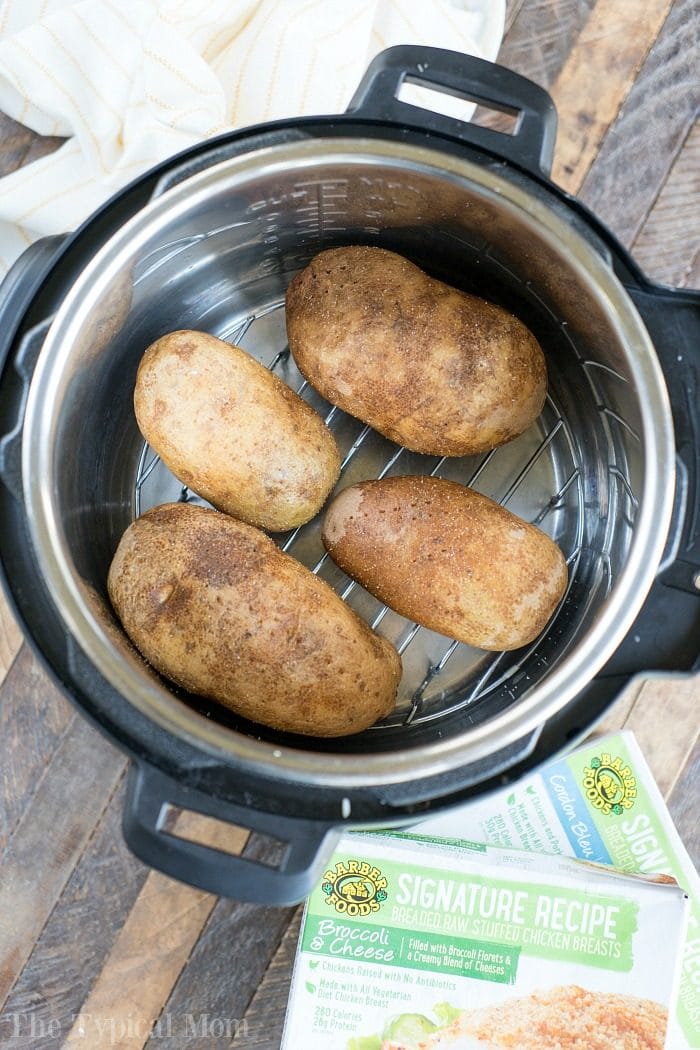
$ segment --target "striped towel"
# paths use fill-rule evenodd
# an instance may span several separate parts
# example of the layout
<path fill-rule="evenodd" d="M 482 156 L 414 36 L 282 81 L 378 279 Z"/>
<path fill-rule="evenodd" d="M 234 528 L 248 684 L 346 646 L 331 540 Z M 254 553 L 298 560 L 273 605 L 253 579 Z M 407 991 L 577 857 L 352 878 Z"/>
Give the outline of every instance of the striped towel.
<path fill-rule="evenodd" d="M 285 117 L 340 112 L 346 107 L 372 55 L 397 43 L 424 43 L 494 59 L 503 33 L 504 0 L 77 0 L 0 0 L 0 110 L 43 135 L 66 136 L 66 142 L 55 152 L 0 180 L 0 277 L 23 249 L 39 236 L 71 230 L 119 188 L 161 160 L 201 140 L 233 128 Z"/>

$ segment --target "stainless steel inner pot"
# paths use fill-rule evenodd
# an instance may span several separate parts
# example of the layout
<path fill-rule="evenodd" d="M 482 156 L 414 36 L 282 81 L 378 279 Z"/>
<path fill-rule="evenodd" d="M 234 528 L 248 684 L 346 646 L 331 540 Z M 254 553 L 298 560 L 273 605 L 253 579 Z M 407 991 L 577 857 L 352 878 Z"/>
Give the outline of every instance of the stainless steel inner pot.
<path fill-rule="evenodd" d="M 80 274 L 50 327 L 31 383 L 23 436 L 22 461 L 27 513 L 40 570 L 67 628 L 100 673 L 146 717 L 221 759 L 292 781 L 345 786 L 415 781 L 474 762 L 533 732 L 576 695 L 610 657 L 631 626 L 656 573 L 667 535 L 674 487 L 674 439 L 664 380 L 646 330 L 609 264 L 565 215 L 494 169 L 422 146 L 357 137 L 300 140 L 258 149 L 216 165 L 169 189 L 128 222 Z M 295 388 L 328 420 L 345 460 L 338 489 L 356 480 L 388 474 L 431 473 L 471 485 L 547 531 L 563 548 L 571 571 L 568 593 L 544 635 L 532 646 L 511 654 L 482 653 L 404 621 L 347 578 L 322 551 L 319 519 L 277 541 L 324 578 L 403 655 L 404 671 L 396 713 L 362 735 L 334 742 L 287 737 L 244 722 L 215 704 L 183 694 L 148 669 L 124 636 L 110 608 L 105 583 L 110 558 L 124 529 L 139 512 L 165 499 L 193 499 L 144 446 L 131 406 L 138 359 L 152 339 L 179 328 L 198 328 L 240 344 Z M 549 368 L 549 395 L 541 418 L 516 441 L 483 456 L 441 460 L 404 451 L 328 404 L 302 380 L 286 347 L 283 301 L 289 280 L 321 249 L 347 243 L 380 245 L 401 252 L 434 276 L 508 306 L 532 328 L 544 348 Z"/>

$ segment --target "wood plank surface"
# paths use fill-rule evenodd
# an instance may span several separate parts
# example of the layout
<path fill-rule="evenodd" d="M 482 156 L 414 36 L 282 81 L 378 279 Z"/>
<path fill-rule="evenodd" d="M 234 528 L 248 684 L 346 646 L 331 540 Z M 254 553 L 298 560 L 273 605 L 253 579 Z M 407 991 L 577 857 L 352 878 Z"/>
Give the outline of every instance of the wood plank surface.
<path fill-rule="evenodd" d="M 278 1050 L 301 912 L 219 900 L 146 869 L 125 847 L 120 828 L 126 760 L 77 714 L 34 659 L 0 594 L 0 1046 L 20 1050 L 58 1050 L 63 1047 L 174 1050 L 236 1048 L 243 1050 Z M 560 111 L 554 177 L 569 191 L 578 194 L 633 252 L 649 277 L 673 285 L 700 286 L 700 133 L 698 129 L 700 9 L 694 0 L 508 0 L 506 30 L 499 61 L 550 89 Z M 697 864 L 700 857 L 700 825 L 697 815 L 700 768 L 700 675 L 683 679 L 671 676 L 633 680 L 594 733 L 632 728 L 662 790 L 682 838 Z M 62 139 L 42 139 L 0 113 L 0 176 L 56 148 Z M 214 826 L 212 834 L 221 847 L 274 863 L 276 846 L 238 829 Z M 177 816 L 176 832 L 199 836 L 202 824 L 191 813 Z M 500 126 L 490 113 L 483 120 Z"/>
<path fill-rule="evenodd" d="M 4 594 L 0 590 L 0 684 L 1 686 L 21 645 L 22 639 L 21 632 L 11 612 Z"/>
<path fill-rule="evenodd" d="M 578 41 L 595 5 L 595 0 L 523 0 L 523 2 L 508 5 L 507 31 L 499 53 L 498 61 L 532 79 L 545 88 L 550 88 Z"/>
<path fill-rule="evenodd" d="M 700 857 L 700 821 L 698 817 L 698 801 L 700 778 L 700 743 L 696 744 L 681 770 L 668 799 L 669 811 L 683 842 L 691 857 L 696 858 Z"/>
<path fill-rule="evenodd" d="M 84 719 L 74 715 L 51 757 L 9 841 L 2 859 L 2 877 L 0 883 L 0 1010 L 22 971 L 45 924 L 68 882 L 125 768 L 125 758 L 91 728 Z"/>
<path fill-rule="evenodd" d="M 580 189 L 580 197 L 616 234 L 623 244 L 631 246 L 641 231 L 688 137 L 688 132 L 697 117 L 700 100 L 700 78 L 698 72 L 700 49 L 700 17 L 697 0 L 676 0 L 662 28 L 627 95 L 623 109 L 609 129 Z"/>
<path fill-rule="evenodd" d="M 126 1050 L 143 1046 L 171 990 L 190 954 L 215 903 L 215 897 L 153 872 L 148 875 L 141 891 L 116 939 L 113 949 L 63 1043 L 66 1048 L 91 1046 L 95 1050 L 118 1045 Z"/>
<path fill-rule="evenodd" d="M 303 908 L 298 907 L 277 950 L 273 955 L 263 979 L 251 1000 L 250 1004 L 235 1033 L 232 1044 L 235 1050 L 277 1050 L 280 1045 L 284 1020 L 284 1011 L 278 1005 L 286 1000 L 290 983 Z"/>
<path fill-rule="evenodd" d="M 156 872 L 150 871 L 86 1000 L 83 1004 L 64 1042 L 65 1047 L 85 1046 L 85 1040 L 96 1050 L 114 1045 L 115 1037 L 123 1049 L 143 1047 L 216 904 L 216 898 Z M 249 833 L 238 828 L 218 823 L 210 827 L 209 845 L 233 853 L 241 852 Z M 184 838 L 197 838 L 198 814 L 184 812 L 177 819 L 177 832 Z M 152 946 L 148 954 L 143 951 L 145 944 Z"/>
<path fill-rule="evenodd" d="M 49 762 L 74 716 L 72 708 L 33 657 L 28 647 L 24 646 L 17 655 L 5 680 L 0 697 L 0 772 L 2 787 L 0 794 L 0 859 L 4 853 L 11 835 L 40 784 Z"/>
<path fill-rule="evenodd" d="M 104 967 L 119 933 L 128 919 L 149 871 L 127 848 L 121 833 L 121 822 L 124 799 L 124 781 L 123 777 L 109 802 L 40 935 L 0 1015 L 0 1046 L 8 1045 L 3 1040 L 2 1016 L 6 1019 L 5 1036 L 10 1025 L 14 1034 L 13 1050 L 58 1050 L 76 1015 L 82 1010 L 93 986 Z"/>
<path fill-rule="evenodd" d="M 648 213 L 647 218 L 632 245 L 634 257 L 645 272 L 653 274 L 655 279 L 670 286 L 686 286 L 697 287 L 697 278 L 693 279 L 693 269 L 698 259 L 698 246 L 700 242 L 700 121 L 695 120 L 657 197 Z"/>
<path fill-rule="evenodd" d="M 231 1034 L 237 1034 L 249 1003 L 266 973 L 270 961 L 286 931 L 294 909 L 256 906 L 236 901 L 220 900 L 212 911 L 198 943 L 162 1011 L 156 1033 L 147 1044 L 148 1050 L 195 1050 L 200 1045 L 202 1025 L 206 1016 L 222 1020 L 221 1034 L 211 1033 L 208 1046 L 214 1048 L 230 1046 Z M 252 835 L 243 852 L 244 856 L 272 865 L 280 861 L 280 845 Z M 235 971 L 235 982 L 230 978 Z"/>
<path fill-rule="evenodd" d="M 598 152 L 601 142 L 628 94 L 643 60 L 653 44 L 671 5 L 670 0 L 646 0 L 641 19 L 638 0 L 598 0 L 572 51 L 552 87 L 551 93 L 558 111 L 561 131 L 558 137 L 552 177 L 555 182 L 571 193 L 577 193 Z"/>
<path fill-rule="evenodd" d="M 700 720 L 697 716 L 700 699 L 699 680 L 679 678 L 671 682 L 668 678 L 654 677 L 646 681 L 634 706 L 625 720 L 624 728 L 633 731 L 651 769 L 653 775 L 664 797 L 669 797 L 693 753 L 700 734 Z M 688 713 L 696 712 L 695 725 L 688 717 Z M 663 726 L 663 733 L 659 734 L 659 726 Z"/>
<path fill-rule="evenodd" d="M 65 140 L 57 137 L 40 136 L 3 114 L 0 129 L 0 176 L 7 174 L 28 163 L 54 151 Z"/>

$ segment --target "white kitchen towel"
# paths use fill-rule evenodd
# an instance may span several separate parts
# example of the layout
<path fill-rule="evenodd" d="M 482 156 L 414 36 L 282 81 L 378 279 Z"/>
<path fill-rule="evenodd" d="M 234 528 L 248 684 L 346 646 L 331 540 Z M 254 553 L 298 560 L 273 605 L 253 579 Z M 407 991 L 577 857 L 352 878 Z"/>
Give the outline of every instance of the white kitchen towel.
<path fill-rule="evenodd" d="M 0 277 L 27 245 L 41 235 L 70 231 L 119 188 L 161 160 L 197 142 L 233 128 L 285 117 L 340 112 L 346 107 L 371 57 L 389 45 L 410 43 L 444 47 L 494 60 L 503 35 L 504 0 L 43 0 L 0 0 L 0 110 L 41 134 L 68 137 L 58 150 L 0 179 Z"/>

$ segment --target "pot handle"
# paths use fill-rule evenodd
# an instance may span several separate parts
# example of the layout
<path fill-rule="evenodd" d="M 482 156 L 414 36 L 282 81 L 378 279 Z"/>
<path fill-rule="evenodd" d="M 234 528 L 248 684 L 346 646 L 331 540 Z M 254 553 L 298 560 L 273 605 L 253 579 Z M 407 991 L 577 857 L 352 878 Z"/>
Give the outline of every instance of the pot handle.
<path fill-rule="evenodd" d="M 496 153 L 502 158 L 520 165 L 532 173 L 550 176 L 556 132 L 556 110 L 550 95 L 538 85 L 505 67 L 459 52 L 413 45 L 400 45 L 383 50 L 372 61 L 350 103 L 347 112 L 369 120 L 389 121 L 452 137 Z M 512 135 L 437 113 L 400 100 L 397 93 L 405 82 L 434 89 L 518 117 Z"/>
<path fill-rule="evenodd" d="M 51 267 L 61 251 L 69 235 L 63 234 L 44 237 L 31 244 L 13 263 L 0 284 L 0 365 L 2 365 L 16 331 L 17 327 Z"/>
<path fill-rule="evenodd" d="M 299 903 L 309 894 L 339 835 L 339 830 L 328 824 L 265 812 L 216 798 L 175 781 L 151 766 L 135 761 L 130 765 L 123 816 L 123 831 L 126 842 L 133 853 L 148 865 L 174 878 L 214 894 L 243 901 L 285 906 Z M 259 832 L 283 844 L 283 856 L 278 867 L 184 838 L 163 827 L 168 804 Z"/>
<path fill-rule="evenodd" d="M 3 394 L 0 400 L 0 479 L 17 500 L 21 501 L 21 476 L 20 465 L 22 426 L 31 376 L 51 319 L 49 316 L 25 332 L 14 359 L 13 379 L 3 386 Z M 0 284 L 0 372 L 11 349 L 19 327 L 53 264 L 63 249 L 68 235 L 54 235 L 39 239 L 28 247 L 15 261 Z"/>
<path fill-rule="evenodd" d="M 641 611 L 631 630 L 602 674 L 629 674 L 651 671 L 687 671 L 700 669 L 700 291 L 673 289 L 653 284 L 637 272 L 635 285 L 626 287 L 648 330 L 664 373 L 671 404 L 676 443 L 677 480 L 674 513 L 666 547 L 657 576 Z"/>

